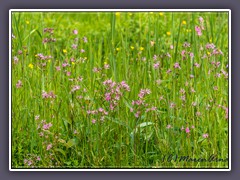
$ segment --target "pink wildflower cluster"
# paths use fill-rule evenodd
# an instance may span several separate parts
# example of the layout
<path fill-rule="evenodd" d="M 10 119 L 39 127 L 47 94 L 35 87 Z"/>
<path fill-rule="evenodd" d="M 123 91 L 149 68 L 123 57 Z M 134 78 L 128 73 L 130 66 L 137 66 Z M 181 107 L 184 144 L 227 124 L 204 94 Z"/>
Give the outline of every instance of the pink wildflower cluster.
<path fill-rule="evenodd" d="M 96 123 L 96 119 L 101 119 L 99 120 L 104 121 L 105 118 L 108 114 L 108 112 L 102 108 L 100 107 L 99 109 L 95 110 L 89 110 L 88 109 L 87 114 L 90 115 L 94 116 L 94 119 L 92 119 L 92 123 L 95 124 Z"/>
<path fill-rule="evenodd" d="M 160 65 L 160 62 L 158 62 L 153 65 L 154 69 L 158 69 Z"/>
<path fill-rule="evenodd" d="M 130 91 L 130 88 L 128 84 L 124 81 L 123 81 L 119 83 L 114 82 L 111 80 L 107 80 L 103 82 L 103 84 L 106 88 L 105 99 L 106 101 L 110 102 L 110 109 L 113 110 L 114 110 L 114 109 L 118 104 L 118 102 L 123 95 L 123 92 L 126 91 Z"/>
<path fill-rule="evenodd" d="M 42 127 L 43 130 L 49 130 L 50 127 L 52 127 L 52 123 L 51 122 L 49 123 L 44 123 Z"/>
<path fill-rule="evenodd" d="M 44 131 L 44 130 L 48 130 L 52 127 L 52 123 L 51 122 L 49 123 L 46 122 L 46 120 L 41 120 L 39 123 L 39 117 L 36 118 L 35 116 L 35 119 L 38 123 L 37 129 L 40 129 Z"/>
<path fill-rule="evenodd" d="M 71 93 L 72 93 L 80 89 L 80 86 L 78 85 L 74 85 L 76 86 L 73 86 L 72 90 L 71 88 Z"/>
<path fill-rule="evenodd" d="M 52 37 L 50 36 L 52 36 L 54 32 L 53 33 L 54 29 L 52 28 L 44 28 L 43 32 L 46 34 L 47 34 L 47 32 L 49 37 L 44 38 L 42 42 L 43 44 L 51 42 L 56 42 L 56 39 Z"/>
<path fill-rule="evenodd" d="M 43 44 L 51 42 L 56 42 L 56 39 L 54 38 L 44 38 L 42 42 Z"/>
<path fill-rule="evenodd" d="M 48 93 L 44 91 L 42 93 L 42 98 L 45 99 L 53 99 L 51 98 L 55 99 L 56 97 L 56 96 L 53 91 L 48 92 Z"/>
<path fill-rule="evenodd" d="M 204 19 L 201 17 L 199 17 L 200 26 L 195 26 L 195 31 L 196 31 L 198 36 L 201 36 L 202 34 L 202 30 L 204 30 L 204 26 L 203 22 L 204 24 Z"/>
<path fill-rule="evenodd" d="M 41 53 L 40 53 L 36 55 L 36 58 L 40 60 L 47 60 L 53 58 L 50 56 L 45 56 Z"/>
<path fill-rule="evenodd" d="M 207 43 L 205 47 L 207 48 L 205 49 L 215 49 L 215 45 L 212 43 Z"/>
<path fill-rule="evenodd" d="M 139 94 L 138 95 L 139 98 L 142 99 L 143 99 L 145 95 L 149 94 L 152 92 L 148 89 L 141 89 Z"/>
<path fill-rule="evenodd" d="M 180 64 L 177 62 L 176 62 L 173 67 L 176 69 L 181 69 Z"/>
<path fill-rule="evenodd" d="M 54 29 L 52 28 L 44 28 L 43 32 L 46 33 L 53 34 Z"/>
<path fill-rule="evenodd" d="M 158 109 L 155 107 L 149 107 L 149 104 L 147 103 L 145 103 L 144 97 L 148 94 L 149 94 L 152 92 L 148 89 L 141 89 L 138 95 L 139 99 L 134 101 L 132 101 L 132 105 L 133 107 L 129 110 L 134 113 L 134 115 L 136 118 L 140 117 L 141 113 L 145 111 L 146 112 L 152 111 L 156 111 Z"/>
<path fill-rule="evenodd" d="M 221 72 L 224 76 L 227 80 L 228 78 L 228 73 L 226 71 L 222 70 L 221 71 Z"/>
<path fill-rule="evenodd" d="M 27 154 L 27 156 L 24 160 L 24 166 L 28 166 L 33 168 L 33 167 L 37 165 L 37 163 L 41 160 L 40 156 L 38 156 L 34 154 Z"/>

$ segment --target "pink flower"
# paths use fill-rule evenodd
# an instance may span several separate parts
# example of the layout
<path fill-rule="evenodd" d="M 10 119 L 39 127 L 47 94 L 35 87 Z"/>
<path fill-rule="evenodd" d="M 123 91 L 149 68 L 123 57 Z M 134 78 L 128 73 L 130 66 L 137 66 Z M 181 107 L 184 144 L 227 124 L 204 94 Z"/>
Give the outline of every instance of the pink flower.
<path fill-rule="evenodd" d="M 203 138 L 208 138 L 209 136 L 207 133 L 205 134 L 203 134 Z"/>
<path fill-rule="evenodd" d="M 177 69 L 181 69 L 180 65 L 178 65 L 180 64 L 176 62 L 173 67 L 176 69 L 179 68 Z"/>
<path fill-rule="evenodd" d="M 22 83 L 19 79 L 16 85 L 16 88 L 21 88 L 22 87 Z"/>
<path fill-rule="evenodd" d="M 19 60 L 15 55 L 14 60 L 14 64 L 17 64 Z"/>
<path fill-rule="evenodd" d="M 71 72 L 67 72 L 66 75 L 69 76 L 71 75 Z"/>
<path fill-rule="evenodd" d="M 43 91 L 42 96 L 43 99 L 50 97 L 49 96 L 47 92 Z"/>
<path fill-rule="evenodd" d="M 56 70 L 59 71 L 61 70 L 60 66 L 56 66 Z"/>
<path fill-rule="evenodd" d="M 32 160 L 29 160 L 28 162 L 28 166 L 32 165 L 33 161 L 32 163 Z"/>
<path fill-rule="evenodd" d="M 201 116 L 201 114 L 198 110 L 198 112 L 196 112 L 196 116 L 199 116 L 197 117 Z"/>
<path fill-rule="evenodd" d="M 170 104 L 170 108 L 173 108 L 177 105 L 175 103 L 171 102 Z"/>
<path fill-rule="evenodd" d="M 80 86 L 79 85 L 75 85 L 72 89 L 71 92 L 72 92 L 76 91 L 80 89 Z"/>
<path fill-rule="evenodd" d="M 68 63 L 64 63 L 63 62 L 62 67 L 64 67 L 68 66 Z"/>
<path fill-rule="evenodd" d="M 111 94 L 110 93 L 106 93 L 105 95 L 105 99 L 106 101 L 110 101 L 111 99 Z"/>
<path fill-rule="evenodd" d="M 185 90 L 182 88 L 181 87 L 180 92 L 181 94 L 185 94 Z"/>
<path fill-rule="evenodd" d="M 200 15 L 199 20 L 201 24 L 202 22 L 203 24 L 204 20 Z"/>
<path fill-rule="evenodd" d="M 72 46 L 72 49 L 77 49 L 77 45 L 76 44 L 72 44 L 71 48 Z"/>
<path fill-rule="evenodd" d="M 130 88 L 128 84 L 127 85 L 125 81 L 123 81 L 122 80 L 121 85 L 126 91 L 130 91 Z"/>
<path fill-rule="evenodd" d="M 187 127 L 185 131 L 187 132 L 185 133 L 190 133 L 190 129 Z"/>
<path fill-rule="evenodd" d="M 138 110 L 137 114 L 136 112 L 134 116 L 137 118 L 139 117 L 140 112 Z"/>
<path fill-rule="evenodd" d="M 73 29 L 73 34 L 77 35 L 78 33 L 79 32 L 75 29 L 74 31 Z"/>
<path fill-rule="evenodd" d="M 198 104 L 196 102 L 192 102 L 192 106 L 196 106 Z"/>
<path fill-rule="evenodd" d="M 105 110 L 103 108 L 99 108 L 98 110 L 99 112 L 103 112 Z"/>
<path fill-rule="evenodd" d="M 159 68 L 160 63 L 159 62 L 153 65 L 154 69 L 155 69 Z"/>
<path fill-rule="evenodd" d="M 170 69 L 169 69 L 167 70 L 167 74 L 169 74 L 173 71 Z"/>
<path fill-rule="evenodd" d="M 35 118 L 35 120 L 38 120 L 40 116 L 41 115 L 36 115 Z"/>
<path fill-rule="evenodd" d="M 200 64 L 196 63 L 194 63 L 194 66 L 198 68 L 200 67 Z"/>
<path fill-rule="evenodd" d="M 87 43 L 88 42 L 87 37 L 83 37 L 84 44 L 85 43 Z"/>
<path fill-rule="evenodd" d="M 172 127 L 169 123 L 166 128 L 169 129 Z"/>
<path fill-rule="evenodd" d="M 182 57 L 183 56 L 185 55 L 185 51 L 184 49 L 181 53 Z"/>
<path fill-rule="evenodd" d="M 47 147 L 46 151 L 47 149 L 47 151 L 51 149 L 52 148 L 52 144 L 49 144 Z"/>
<path fill-rule="evenodd" d="M 194 56 L 194 54 L 192 52 L 189 54 L 192 59 Z"/>
<path fill-rule="evenodd" d="M 153 58 L 156 62 L 157 59 L 157 55 L 154 55 Z"/>
<path fill-rule="evenodd" d="M 170 45 L 170 49 L 173 49 L 175 47 L 172 45 Z"/>
<path fill-rule="evenodd" d="M 195 26 L 195 31 L 196 31 L 198 36 L 201 36 L 202 35 L 201 28 L 199 26 Z"/>
<path fill-rule="evenodd" d="M 38 156 L 36 160 L 39 161 L 41 160 L 39 156 Z"/>
<path fill-rule="evenodd" d="M 182 125 L 181 130 L 183 131 L 185 129 Z"/>
<path fill-rule="evenodd" d="M 105 64 L 104 67 L 104 69 L 109 69 L 110 67 L 110 65 L 109 64 Z"/>
<path fill-rule="evenodd" d="M 142 98 L 147 94 L 150 94 L 152 92 L 148 89 L 141 89 L 139 95 L 138 93 L 139 98 L 143 99 Z"/>
<path fill-rule="evenodd" d="M 193 129 L 196 127 L 193 125 L 190 127 Z"/>
<path fill-rule="evenodd" d="M 94 119 L 92 119 L 92 123 L 95 124 L 96 122 L 96 120 Z"/>
<path fill-rule="evenodd" d="M 48 130 L 51 126 L 52 128 L 52 123 L 48 123 L 50 124 L 44 124 L 43 126 L 43 130 Z"/>

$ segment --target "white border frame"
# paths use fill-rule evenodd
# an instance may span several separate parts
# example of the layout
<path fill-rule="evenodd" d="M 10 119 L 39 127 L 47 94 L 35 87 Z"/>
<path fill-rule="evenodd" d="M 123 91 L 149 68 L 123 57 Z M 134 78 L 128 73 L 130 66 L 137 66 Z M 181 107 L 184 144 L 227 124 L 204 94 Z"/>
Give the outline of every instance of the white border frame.
<path fill-rule="evenodd" d="M 231 10 L 229 9 L 10 9 L 9 12 L 9 171 L 231 171 Z M 192 12 L 196 11 L 201 12 L 207 11 L 205 12 L 212 12 L 216 11 L 221 12 L 228 12 L 229 14 L 229 49 L 229 104 L 229 132 L 229 169 L 49 169 L 12 169 L 11 164 L 11 153 L 12 155 L 11 148 L 11 104 L 11 95 L 12 97 L 11 90 L 11 86 L 12 82 L 11 73 L 12 62 L 11 57 L 11 43 L 12 39 L 11 24 L 12 12 L 16 12 L 14 11 L 25 12 L 70 12 L 68 11 L 77 12 L 109 12 L 113 11 L 122 12 L 130 12 L 128 11 L 137 12 L 152 12 L 156 11 L 167 12 Z"/>

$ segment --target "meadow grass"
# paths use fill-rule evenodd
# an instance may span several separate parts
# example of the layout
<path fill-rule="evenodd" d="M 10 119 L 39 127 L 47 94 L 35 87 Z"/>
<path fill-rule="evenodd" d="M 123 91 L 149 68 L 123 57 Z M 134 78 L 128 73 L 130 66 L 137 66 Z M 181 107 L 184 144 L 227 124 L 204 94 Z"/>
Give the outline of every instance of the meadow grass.
<path fill-rule="evenodd" d="M 12 115 L 11 119 L 12 129 L 12 168 L 18 168 L 196 168 L 228 168 L 228 155 L 229 151 L 228 130 L 228 12 L 90 12 L 12 12 L 12 55 L 11 59 L 12 87 Z"/>

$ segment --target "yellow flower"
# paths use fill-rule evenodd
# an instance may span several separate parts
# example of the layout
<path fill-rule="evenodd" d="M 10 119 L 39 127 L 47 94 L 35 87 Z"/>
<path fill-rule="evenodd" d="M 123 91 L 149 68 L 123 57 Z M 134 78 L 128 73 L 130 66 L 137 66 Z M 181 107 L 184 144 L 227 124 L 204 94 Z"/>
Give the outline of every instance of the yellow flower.
<path fill-rule="evenodd" d="M 28 66 L 29 68 L 33 69 L 33 64 L 30 63 Z"/>
<path fill-rule="evenodd" d="M 48 64 L 49 63 L 52 61 L 48 60 Z"/>
<path fill-rule="evenodd" d="M 210 43 L 212 43 L 212 38 L 210 38 Z"/>
<path fill-rule="evenodd" d="M 87 60 L 87 57 L 84 57 L 85 60 Z"/>
<path fill-rule="evenodd" d="M 186 21 L 185 20 L 181 22 L 183 23 L 181 24 L 186 25 Z"/>
<path fill-rule="evenodd" d="M 134 50 L 134 46 L 130 46 L 131 49 Z"/>
<path fill-rule="evenodd" d="M 160 11 L 159 15 L 162 16 L 165 14 L 161 12 Z"/>
<path fill-rule="evenodd" d="M 26 23 L 27 24 L 31 23 L 27 20 Z"/>
<path fill-rule="evenodd" d="M 116 48 L 116 51 L 120 51 L 120 48 Z"/>
<path fill-rule="evenodd" d="M 171 32 L 167 31 L 169 32 L 165 33 L 169 36 L 171 35 Z"/>
<path fill-rule="evenodd" d="M 115 15 L 119 17 L 120 16 L 120 12 L 116 12 Z"/>
<path fill-rule="evenodd" d="M 140 47 L 140 51 L 143 51 L 145 49 L 142 47 Z"/>
<path fill-rule="evenodd" d="M 73 65 L 76 63 L 72 62 L 72 66 Z"/>
<path fill-rule="evenodd" d="M 207 52 L 208 55 L 210 55 L 210 52 Z"/>
<path fill-rule="evenodd" d="M 63 49 L 63 53 L 67 53 L 67 50 L 65 49 Z"/>

